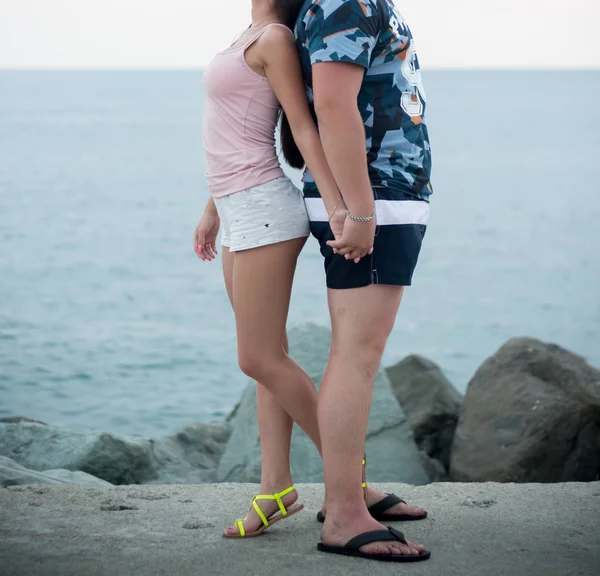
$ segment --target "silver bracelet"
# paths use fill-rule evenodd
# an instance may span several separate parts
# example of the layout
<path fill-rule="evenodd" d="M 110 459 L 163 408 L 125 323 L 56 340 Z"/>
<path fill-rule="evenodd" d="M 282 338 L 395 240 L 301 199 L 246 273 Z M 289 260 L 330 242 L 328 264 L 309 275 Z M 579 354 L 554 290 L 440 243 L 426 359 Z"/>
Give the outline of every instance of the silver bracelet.
<path fill-rule="evenodd" d="M 355 222 L 368 222 L 372 221 L 375 217 L 375 210 L 370 216 L 366 217 L 356 217 L 351 214 L 349 210 L 346 212 L 349 219 Z"/>

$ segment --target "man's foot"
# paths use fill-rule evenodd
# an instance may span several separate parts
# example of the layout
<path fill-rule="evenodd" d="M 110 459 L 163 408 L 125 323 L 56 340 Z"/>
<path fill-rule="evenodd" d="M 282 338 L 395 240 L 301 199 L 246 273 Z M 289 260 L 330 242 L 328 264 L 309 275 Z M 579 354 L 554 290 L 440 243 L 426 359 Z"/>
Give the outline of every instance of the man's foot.
<path fill-rule="evenodd" d="M 263 526 L 263 522 L 251 505 L 247 518 L 242 522 L 246 533 L 250 534 L 258 530 Z M 269 520 L 275 515 L 280 513 L 279 506 L 275 500 L 260 500 L 256 502 L 265 516 Z M 282 497 L 282 502 L 286 509 L 291 507 L 298 499 L 298 492 L 295 490 Z M 239 535 L 239 529 L 234 525 L 225 530 L 224 535 L 231 536 Z M 276 488 L 273 490 L 266 489 L 264 492 L 261 488 L 261 494 L 274 494 L 282 488 Z"/>
<path fill-rule="evenodd" d="M 413 517 L 416 519 L 420 519 L 425 517 L 426 513 L 423 508 L 412 506 L 406 503 L 399 503 L 386 510 L 385 515 L 404 515 Z M 366 499 L 367 507 L 370 507 L 384 500 L 388 495 L 382 492 L 375 490 L 369 487 L 366 490 Z M 326 506 L 324 501 L 321 511 L 322 509 L 322 514 L 326 516 Z"/>
<path fill-rule="evenodd" d="M 423 518 L 426 514 L 423 508 L 412 506 L 406 503 L 398 503 L 385 511 L 385 515 L 405 515 L 413 517 L 417 519 Z M 366 499 L 367 507 L 371 507 L 386 498 L 387 494 L 378 491 L 368 487 L 367 490 L 367 497 Z"/>
<path fill-rule="evenodd" d="M 374 520 L 366 511 L 360 512 L 360 517 L 348 517 L 345 522 L 340 522 L 341 519 L 330 519 L 328 516 L 323 527 L 321 538 L 323 543 L 332 546 L 343 546 L 353 538 L 361 534 L 372 531 L 381 530 L 386 531 L 387 527 Z M 409 541 L 405 544 L 394 541 L 387 541 L 385 542 L 375 542 L 361 547 L 360 551 L 367 554 L 381 554 L 404 555 L 418 556 L 425 551 L 425 546 L 414 544 Z"/>

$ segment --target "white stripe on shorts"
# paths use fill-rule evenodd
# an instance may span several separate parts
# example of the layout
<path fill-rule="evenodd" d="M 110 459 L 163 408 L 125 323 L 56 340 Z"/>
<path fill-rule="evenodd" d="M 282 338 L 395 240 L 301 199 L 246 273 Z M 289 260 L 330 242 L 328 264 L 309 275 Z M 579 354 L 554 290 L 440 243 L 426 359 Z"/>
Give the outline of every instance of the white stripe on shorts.
<path fill-rule="evenodd" d="M 426 225 L 429 218 L 429 203 L 424 201 L 402 200 L 376 200 L 375 205 L 378 225 L 404 225 L 417 224 Z M 329 219 L 326 207 L 321 198 L 305 198 L 306 208 L 311 222 L 327 222 Z"/>

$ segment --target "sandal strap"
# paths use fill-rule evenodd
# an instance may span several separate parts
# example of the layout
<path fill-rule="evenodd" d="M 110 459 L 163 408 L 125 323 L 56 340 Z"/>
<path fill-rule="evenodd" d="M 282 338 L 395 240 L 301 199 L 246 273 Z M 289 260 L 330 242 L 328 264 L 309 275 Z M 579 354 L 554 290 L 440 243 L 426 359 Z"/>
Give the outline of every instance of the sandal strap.
<path fill-rule="evenodd" d="M 393 541 L 398 541 L 406 545 L 407 543 L 403 533 L 391 527 L 386 530 L 379 530 L 367 532 L 359 535 L 347 542 L 344 548 L 352 550 L 357 550 L 365 545 L 378 542 Z"/>
<path fill-rule="evenodd" d="M 275 500 L 277 503 L 282 516 L 287 516 L 288 512 L 285 506 L 282 501 L 282 498 L 288 494 L 296 490 L 295 485 L 293 485 L 286 489 L 281 492 L 270 495 L 260 495 L 256 496 L 253 500 L 253 506 L 255 510 L 263 522 L 266 528 L 269 524 L 268 521 L 260 509 L 256 501 L 259 500 Z"/>
<path fill-rule="evenodd" d="M 406 504 L 406 502 L 394 494 L 389 494 L 379 502 L 369 507 L 369 513 L 373 516 L 381 516 L 388 510 L 394 506 L 401 503 Z"/>
<path fill-rule="evenodd" d="M 258 499 L 262 499 L 265 500 L 269 499 L 270 500 L 272 498 L 265 498 L 267 497 L 260 498 L 260 496 L 257 496 L 253 498 L 252 502 L 252 506 L 261 520 L 264 526 L 267 527 L 269 526 L 269 522 L 268 520 L 259 506 L 257 502 Z"/>
<path fill-rule="evenodd" d="M 242 520 L 239 520 L 235 522 L 235 525 L 237 528 L 241 537 L 245 537 L 246 533 Z"/>
<path fill-rule="evenodd" d="M 366 454 L 363 456 L 362 463 L 363 468 L 366 468 L 367 461 L 366 458 Z M 366 489 L 367 487 L 366 477 L 365 480 L 361 485 L 362 489 Z"/>

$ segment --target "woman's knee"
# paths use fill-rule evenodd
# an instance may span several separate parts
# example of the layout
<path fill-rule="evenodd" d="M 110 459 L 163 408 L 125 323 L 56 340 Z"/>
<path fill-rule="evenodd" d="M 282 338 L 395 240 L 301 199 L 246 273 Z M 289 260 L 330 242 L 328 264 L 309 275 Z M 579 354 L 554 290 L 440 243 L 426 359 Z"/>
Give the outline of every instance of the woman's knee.
<path fill-rule="evenodd" d="M 238 360 L 239 366 L 243 373 L 255 380 L 262 383 L 267 383 L 270 379 L 270 374 L 277 370 L 277 366 L 280 360 L 276 354 L 271 354 L 267 353 L 263 350 L 257 349 L 253 347 L 245 348 L 241 347 L 238 351 Z"/>

